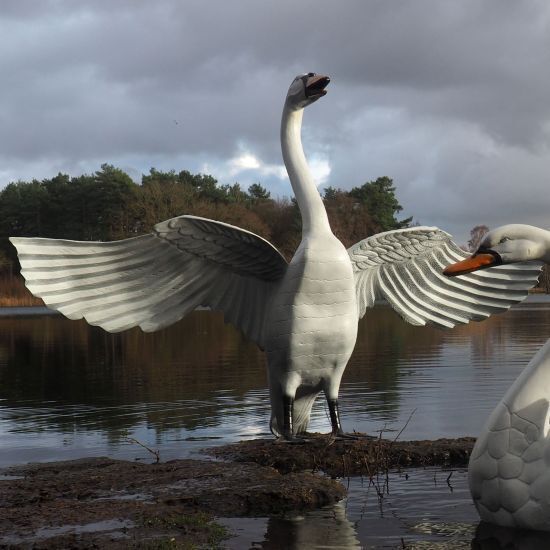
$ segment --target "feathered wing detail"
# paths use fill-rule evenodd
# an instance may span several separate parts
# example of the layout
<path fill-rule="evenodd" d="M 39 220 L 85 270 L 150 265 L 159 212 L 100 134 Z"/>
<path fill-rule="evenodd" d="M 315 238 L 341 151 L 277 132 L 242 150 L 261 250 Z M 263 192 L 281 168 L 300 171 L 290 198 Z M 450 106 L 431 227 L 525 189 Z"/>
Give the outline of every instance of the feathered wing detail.
<path fill-rule="evenodd" d="M 446 277 L 441 273 L 446 266 L 470 256 L 452 241 L 450 235 L 434 227 L 416 227 L 381 233 L 363 240 L 348 249 L 354 269 L 359 317 L 363 316 L 367 308 L 372 307 L 376 299 L 385 299 L 403 319 L 414 325 L 430 324 L 448 328 L 474 320 L 482 320 L 495 313 L 504 311 L 527 296 L 528 292 L 537 282 L 542 266 L 540 262 L 526 262 L 494 267 L 453 278 Z"/>
<path fill-rule="evenodd" d="M 16 247 L 27 287 L 50 307 L 73 319 L 85 318 L 90 324 L 97 325 L 110 332 L 117 332 L 136 326 L 150 332 L 169 326 L 200 305 L 223 311 L 225 317 L 259 345 L 263 344 L 264 311 L 273 287 L 286 270 L 286 261 L 272 245 L 257 235 L 227 224 L 193 216 L 181 216 L 157 224 L 152 234 L 114 242 L 89 242 L 36 238 L 10 238 Z"/>

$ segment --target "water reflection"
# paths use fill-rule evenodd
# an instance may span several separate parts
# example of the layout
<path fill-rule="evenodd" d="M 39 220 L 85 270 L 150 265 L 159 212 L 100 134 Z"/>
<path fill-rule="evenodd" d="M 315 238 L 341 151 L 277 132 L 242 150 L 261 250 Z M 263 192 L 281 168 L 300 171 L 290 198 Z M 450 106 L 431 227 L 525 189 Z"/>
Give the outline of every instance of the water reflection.
<path fill-rule="evenodd" d="M 233 417 L 231 435 L 235 439 L 244 433 L 251 437 L 267 429 L 266 382 L 262 353 L 223 321 L 219 315 L 199 311 L 169 329 L 155 334 L 145 334 L 138 329 L 121 334 L 111 335 L 82 321 L 72 322 L 58 316 L 0 318 L 0 433 L 5 444 L 0 449 L 0 465 L 27 460 L 43 460 L 95 454 L 110 454 L 114 456 L 136 456 L 138 449 L 127 444 L 126 433 L 163 449 L 164 459 L 198 447 L 200 439 L 217 437 L 216 429 Z M 189 436 L 196 442 L 184 442 Z"/>
<path fill-rule="evenodd" d="M 546 532 L 526 531 L 495 526 L 487 523 L 480 523 L 476 531 L 476 535 L 472 545 L 473 550 L 496 550 L 500 549 L 513 550 L 545 550 L 550 548 L 550 533 Z"/>
<path fill-rule="evenodd" d="M 29 460 L 44 460 L 91 454 L 131 457 L 140 456 L 141 450 L 127 443 L 126 434 L 159 448 L 164 459 L 186 454 L 208 443 L 268 435 L 269 405 L 263 353 L 230 326 L 224 324 L 221 315 L 205 311 L 196 312 L 170 328 L 150 335 L 137 329 L 114 335 L 80 321 L 69 321 L 59 316 L 0 317 L 0 434 L 4 443 L 0 449 L 0 465 Z M 550 334 L 550 304 L 529 302 L 493 319 L 448 331 L 406 325 L 388 307 L 376 307 L 360 323 L 357 347 L 343 378 L 341 393 L 344 427 L 361 431 L 401 430 L 413 410 L 414 414 L 403 437 L 416 438 L 476 435 L 481 423 L 530 358 Z M 312 429 L 326 431 L 330 427 L 322 399 L 314 407 Z"/>
<path fill-rule="evenodd" d="M 142 448 L 127 441 L 128 435 L 160 451 L 161 460 L 188 455 L 206 445 L 268 435 L 269 403 L 263 354 L 217 315 L 209 312 L 196 312 L 175 325 L 155 334 L 144 334 L 138 329 L 115 335 L 55 315 L 0 317 L 0 466 L 23 462 L 105 455 L 121 458 L 150 458 Z M 415 411 L 401 439 L 476 435 L 489 413 L 550 333 L 550 300 L 535 298 L 505 314 L 485 321 L 448 331 L 406 325 L 387 307 L 375 307 L 360 324 L 357 347 L 344 376 L 341 393 L 344 426 L 367 432 L 400 430 Z M 379 488 L 358 478 L 350 480 L 350 496 L 344 504 L 296 517 L 236 520 L 232 527 L 245 529 L 235 548 L 254 546 L 265 548 L 293 548 L 314 547 L 318 538 L 320 546 L 342 548 L 400 546 L 404 540 L 409 548 L 430 547 L 526 548 L 521 534 L 480 526 L 476 534 L 477 515 L 470 500 L 464 471 L 453 474 L 451 488 L 440 475 L 426 469 L 394 474 L 381 501 Z M 313 414 L 312 430 L 327 431 L 330 426 L 322 399 L 317 401 Z M 549 548 L 546 539 L 528 546 Z"/>
<path fill-rule="evenodd" d="M 476 531 L 477 515 L 470 499 L 465 470 L 446 471 L 439 469 L 412 469 L 407 472 L 394 472 L 372 483 L 365 479 L 353 478 L 349 479 L 349 497 L 344 502 L 300 515 L 292 515 L 280 518 L 264 518 L 261 525 L 257 518 L 252 524 L 248 518 L 228 519 L 223 522 L 237 533 L 237 537 L 226 542 L 229 548 L 261 548 L 270 550 L 284 548 L 300 550 L 306 548 L 331 548 L 348 549 L 371 548 L 446 548 L 451 549 L 470 548 Z M 452 482 L 446 483 L 450 473 Z M 258 535 L 263 531 L 263 537 Z"/>
<path fill-rule="evenodd" d="M 412 550 L 426 549 L 525 550 L 550 549 L 550 533 L 531 532 L 502 528 L 484 523 L 478 525 L 478 518 L 471 501 L 467 483 L 467 473 L 465 469 L 451 470 L 428 468 L 424 469 L 410 469 L 406 472 L 390 472 L 388 477 L 370 482 L 366 479 L 354 478 L 349 479 L 349 497 L 345 502 L 299 515 L 290 515 L 278 518 L 232 518 L 221 521 L 238 535 L 226 542 L 229 549 L 256 548 L 271 550 L 283 548 L 301 550 L 305 548 L 318 549 L 405 548 Z"/>
<path fill-rule="evenodd" d="M 10 415 L 15 429 L 50 429 L 54 427 L 64 430 L 76 428 L 113 430 L 131 427 L 138 418 L 155 425 L 160 432 L 171 426 L 169 410 L 189 401 L 204 413 L 181 417 L 181 424 L 191 430 L 200 423 L 200 418 L 211 418 L 225 413 L 213 397 L 218 395 L 228 408 L 232 407 L 231 399 L 224 400 L 225 393 L 238 398 L 266 385 L 262 354 L 216 315 L 198 312 L 167 330 L 154 334 L 145 334 L 138 329 L 114 335 L 80 321 L 72 322 L 60 317 L 0 319 L 0 395 L 3 407 L 11 408 Z M 112 414 L 112 409 L 126 407 L 128 414 Z M 35 416 L 30 424 L 24 421 L 34 408 Z M 40 414 L 43 407 L 54 415 Z M 57 416 L 55 405 L 64 405 Z"/>
<path fill-rule="evenodd" d="M 344 378 L 343 399 L 343 412 L 352 415 L 352 423 L 372 428 L 374 420 L 379 420 L 377 430 L 385 425 L 400 430 L 411 412 L 415 411 L 413 419 L 407 427 L 405 436 L 411 438 L 455 437 L 465 435 L 477 435 L 483 421 L 532 356 L 550 336 L 550 305 L 546 296 L 541 298 L 536 297 L 504 314 L 493 317 L 482 323 L 474 323 L 447 331 L 423 327 L 414 327 L 400 322 L 389 308 L 382 308 L 366 318 L 359 328 L 358 344 Z"/>
<path fill-rule="evenodd" d="M 309 548 L 333 548 L 360 549 L 360 543 L 353 524 L 346 516 L 345 504 L 341 502 L 329 508 L 325 508 L 306 515 L 297 515 L 288 519 L 282 518 L 269 518 L 264 541 L 261 547 L 265 549 L 276 550 L 283 548 L 294 550 Z"/>

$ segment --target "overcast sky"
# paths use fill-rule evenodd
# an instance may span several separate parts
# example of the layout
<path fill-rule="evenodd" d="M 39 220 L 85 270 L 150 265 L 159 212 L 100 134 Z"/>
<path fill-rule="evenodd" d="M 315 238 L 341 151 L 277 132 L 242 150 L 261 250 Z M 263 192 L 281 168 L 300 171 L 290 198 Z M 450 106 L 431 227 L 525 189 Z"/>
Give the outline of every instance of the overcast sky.
<path fill-rule="evenodd" d="M 292 194 L 281 158 L 278 133 L 282 102 L 295 74 L 312 71 L 327 74 L 332 78 L 328 95 L 307 110 L 304 119 L 304 146 L 320 188 L 331 186 L 347 189 L 384 175 L 393 178 L 404 213 L 422 224 L 440 226 L 463 243 L 473 225 L 521 222 L 550 227 L 550 5 L 548 1 L 475 0 L 353 1 L 167 0 L 43 1 L 2 0 L 0 7 L 0 188 L 17 179 L 46 178 L 62 172 L 74 175 L 93 172 L 106 162 L 126 170 L 136 181 L 151 168 L 211 173 L 222 183 L 263 183 L 275 197 Z"/>

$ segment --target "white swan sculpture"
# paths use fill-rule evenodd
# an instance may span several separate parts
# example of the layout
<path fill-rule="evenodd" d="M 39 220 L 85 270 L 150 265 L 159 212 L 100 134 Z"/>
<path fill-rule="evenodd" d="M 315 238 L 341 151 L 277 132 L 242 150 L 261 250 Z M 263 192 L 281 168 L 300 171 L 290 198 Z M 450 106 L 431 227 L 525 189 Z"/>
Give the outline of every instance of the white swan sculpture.
<path fill-rule="evenodd" d="M 530 264 L 491 269 L 480 275 L 468 275 L 452 282 L 440 273 L 445 265 L 468 256 L 451 241 L 449 235 L 433 227 L 418 227 L 387 232 L 363 240 L 347 250 L 331 231 L 324 205 L 309 171 L 300 138 L 303 109 L 324 95 L 330 78 L 312 73 L 296 77 L 289 88 L 283 110 L 281 130 L 282 154 L 302 217 L 302 241 L 289 265 L 269 242 L 238 227 L 194 216 L 182 216 L 157 224 L 152 234 L 110 243 L 68 241 L 37 238 L 11 238 L 16 247 L 27 287 L 48 305 L 72 319 L 82 318 L 113 333 L 138 326 L 145 331 L 155 331 L 172 324 L 200 305 L 223 311 L 225 318 L 266 351 L 271 404 L 271 431 L 290 440 L 307 429 L 313 402 L 321 391 L 327 398 L 333 434 L 344 436 L 339 418 L 338 395 L 341 378 L 356 341 L 358 320 L 377 298 L 386 299 L 405 320 L 416 325 L 433 324 L 447 328 L 473 319 L 481 320 L 522 300 L 536 281 L 539 271 Z"/>
<path fill-rule="evenodd" d="M 473 499 L 482 520 L 503 526 L 550 531 L 550 339 L 526 367 L 491 414 L 475 444 L 469 463 L 469 483 Z M 479 249 L 472 257 L 445 268 L 445 274 L 452 276 L 475 271 L 489 266 L 519 261 L 540 261 L 550 264 L 550 231 L 526 225 L 514 224 L 500 227 L 488 233 L 483 240 Z"/>

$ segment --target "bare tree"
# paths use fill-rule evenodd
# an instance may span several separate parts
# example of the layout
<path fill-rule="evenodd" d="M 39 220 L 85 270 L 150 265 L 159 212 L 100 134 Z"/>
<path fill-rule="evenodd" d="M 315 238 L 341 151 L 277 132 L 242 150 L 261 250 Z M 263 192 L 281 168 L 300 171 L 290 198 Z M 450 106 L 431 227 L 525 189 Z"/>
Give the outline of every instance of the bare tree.
<path fill-rule="evenodd" d="M 485 234 L 489 232 L 488 226 L 484 225 L 476 225 L 470 232 L 470 239 L 468 242 L 469 251 L 472 252 L 476 251 L 483 238 Z"/>

